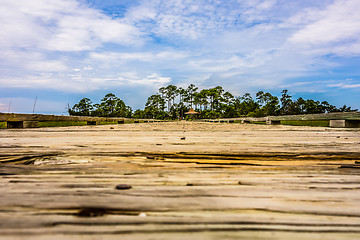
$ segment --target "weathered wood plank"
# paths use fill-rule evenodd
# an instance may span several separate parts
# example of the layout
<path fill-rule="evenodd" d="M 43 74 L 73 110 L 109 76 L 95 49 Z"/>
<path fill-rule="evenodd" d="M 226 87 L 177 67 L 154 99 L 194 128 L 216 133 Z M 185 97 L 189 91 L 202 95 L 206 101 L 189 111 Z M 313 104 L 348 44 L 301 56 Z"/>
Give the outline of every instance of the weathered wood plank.
<path fill-rule="evenodd" d="M 275 126 L 252 126 L 236 124 L 188 123 L 152 123 L 135 125 L 119 125 L 114 129 L 104 126 L 61 128 L 30 130 L 0 130 L 0 223 L 1 239 L 76 239 L 80 238 L 89 239 L 179 239 L 232 239 L 236 238 L 255 239 L 356 239 L 360 237 L 360 168 L 341 168 L 341 166 L 356 166 L 360 158 L 360 131 L 353 130 Z M 115 189 L 118 184 L 130 185 L 131 189 L 123 190 Z M 185 134 L 186 140 L 179 139 Z"/>

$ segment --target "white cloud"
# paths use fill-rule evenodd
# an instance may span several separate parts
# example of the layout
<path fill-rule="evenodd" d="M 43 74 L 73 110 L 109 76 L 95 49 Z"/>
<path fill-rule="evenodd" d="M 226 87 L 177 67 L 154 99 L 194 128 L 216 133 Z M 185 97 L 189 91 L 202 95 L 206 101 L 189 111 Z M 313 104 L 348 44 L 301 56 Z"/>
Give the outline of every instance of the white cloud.
<path fill-rule="evenodd" d="M 29 62 L 26 66 L 29 70 L 43 72 L 54 72 L 65 71 L 69 68 L 67 68 L 62 61 L 46 60 L 40 60 L 36 61 L 32 60 L 34 61 Z"/>
<path fill-rule="evenodd" d="M 164 77 L 156 73 L 152 73 L 148 75 L 145 77 L 139 77 L 137 73 L 131 72 L 126 72 L 128 73 L 124 73 L 117 79 L 126 84 L 131 84 L 138 85 L 136 84 L 145 85 L 151 85 L 155 87 L 163 86 L 164 85 L 172 81 L 170 77 Z"/>
<path fill-rule="evenodd" d="M 328 87 L 336 87 L 345 89 L 356 88 L 360 88 L 360 84 L 350 84 L 342 83 L 339 83 L 335 84 L 329 84 Z"/>
<path fill-rule="evenodd" d="M 180 37 L 183 39 L 197 39 L 205 36 L 210 32 L 220 32 L 224 29 L 238 27 L 242 28 L 244 24 L 251 24 L 255 22 L 257 24 L 261 21 L 266 19 L 266 13 L 276 4 L 276 0 L 239 1 L 235 0 L 222 1 L 202 0 L 195 1 L 189 0 L 144 0 L 138 5 L 129 9 L 125 16 L 126 21 L 133 23 L 146 31 L 150 31 L 160 36 L 173 38 Z"/>
<path fill-rule="evenodd" d="M 351 79 L 341 79 L 335 80 L 331 79 L 328 79 L 324 80 L 314 80 L 302 81 L 290 83 L 281 84 L 280 87 L 283 89 L 291 89 L 292 91 L 299 92 L 311 92 L 315 93 L 326 92 L 332 91 L 330 92 L 337 92 L 342 91 L 348 89 L 348 90 L 352 89 L 353 90 L 360 89 L 360 85 L 358 81 Z"/>
<path fill-rule="evenodd" d="M 131 72 L 115 73 L 102 76 L 101 77 L 83 74 L 79 71 L 74 74 L 48 74 L 44 73 L 36 76 L 21 77 L 0 77 L 0 84 L 9 88 L 22 86 L 22 88 L 31 89 L 51 89 L 59 91 L 74 92 L 86 92 L 104 88 L 116 87 L 127 85 L 133 85 L 140 86 L 142 85 L 151 86 L 155 88 L 160 87 L 172 81 L 171 77 L 165 77 L 158 73 L 139 74 L 138 72 Z"/>
<path fill-rule="evenodd" d="M 226 72 L 232 69 L 237 69 L 246 67 L 250 66 L 244 60 L 236 56 L 231 56 L 231 57 L 220 59 L 215 59 L 217 60 L 211 59 L 204 59 L 206 58 L 195 60 L 191 60 L 189 63 L 191 67 L 192 65 L 194 69 L 197 69 L 203 72 L 214 72 L 212 73 L 219 72 Z"/>
<path fill-rule="evenodd" d="M 96 53 L 98 52 L 94 52 L 90 54 L 90 58 L 97 60 L 109 62 L 107 61 L 131 61 L 135 60 L 139 61 L 143 61 L 147 62 L 148 61 L 152 61 L 155 57 L 155 55 L 151 53 L 147 52 L 137 52 L 133 53 L 121 52 L 104 52 Z"/>
<path fill-rule="evenodd" d="M 321 54 L 326 54 L 333 53 L 343 55 L 343 51 L 347 54 L 355 53 L 360 54 L 360 23 L 360 5 L 358 0 L 338 0 L 323 10 L 318 10 L 314 9 L 305 11 L 302 16 L 298 14 L 298 19 L 308 19 L 307 24 L 289 38 L 289 42 L 296 45 L 307 48 L 311 51 L 315 49 Z"/>
<path fill-rule="evenodd" d="M 107 42 L 111 42 L 124 45 L 136 45 L 141 44 L 140 33 L 135 27 L 116 21 L 95 12 L 90 11 L 82 14 L 78 13 L 76 15 L 68 16 L 64 16 L 59 20 L 58 27 L 54 32 L 52 36 L 45 45 L 45 48 L 49 50 L 62 51 L 76 51 L 91 50 L 96 48 Z"/>
<path fill-rule="evenodd" d="M 222 41 L 222 36 L 225 28 L 231 27 L 235 33 L 237 22 L 250 22 L 264 19 L 263 14 L 273 6 L 276 1 L 261 0 L 255 1 L 230 1 L 226 2 L 201 0 L 202 1 L 174 0 L 164 1 L 160 0 L 146 1 L 128 10 L 124 18 L 112 19 L 99 11 L 77 3 L 75 0 L 65 0 L 60 3 L 55 3 L 49 0 L 35 0 L 33 4 L 23 4 L 24 0 L 5 5 L 8 11 L 16 13 L 17 17 L 8 17 L 9 21 L 14 21 L 14 30 L 17 26 L 15 19 L 22 19 L 20 25 L 35 32 L 33 38 L 25 40 L 25 36 L 12 35 L 5 39 L 18 38 L 40 55 L 35 58 L 29 57 L 22 61 L 24 55 L 29 54 L 21 50 L 16 50 L 18 66 L 23 65 L 25 69 L 40 72 L 35 74 L 30 72 L 30 76 L 23 79 L 29 82 L 33 79 L 38 79 L 38 75 L 44 77 L 46 73 L 53 72 L 53 76 L 48 74 L 45 83 L 63 89 L 72 81 L 72 89 L 96 89 L 100 84 L 111 83 L 117 84 L 116 73 L 127 71 L 134 71 L 146 73 L 155 72 L 159 74 L 154 76 L 149 74 L 140 78 L 124 78 L 122 82 L 154 83 L 158 84 L 169 81 L 175 78 L 159 77 L 170 72 L 175 73 L 184 81 L 198 81 L 192 76 L 210 76 L 214 73 L 224 74 L 221 77 L 238 75 L 245 69 L 259 67 L 269 60 L 265 50 L 261 49 L 257 52 L 251 53 L 263 41 L 258 41 L 251 49 L 246 52 L 244 57 L 237 56 L 230 52 L 224 53 L 222 49 L 217 49 L 219 45 L 238 48 L 239 40 L 244 38 L 242 34 L 251 33 L 251 41 L 257 39 L 259 35 L 270 30 L 268 24 L 258 25 L 254 31 L 245 31 L 235 37 L 228 35 L 225 39 L 235 39 L 231 44 Z M 144 39 L 138 28 L 150 34 L 156 33 L 160 36 L 188 37 L 197 40 L 194 47 L 190 47 L 191 51 L 166 48 L 157 48 L 157 50 L 145 50 L 137 45 Z M 53 59 L 49 57 L 53 51 L 72 52 L 90 50 L 89 58 L 75 59 L 70 56 Z M 132 47 L 131 51 L 118 50 L 110 51 L 98 48 L 106 42 L 111 42 Z M 96 71 L 82 66 L 78 61 L 83 61 L 85 65 L 96 66 Z M 25 86 L 15 79 L 11 85 Z M 207 46 L 210 38 L 218 39 Z M 14 41 L 12 47 L 22 47 Z M 34 86 L 39 86 L 40 82 L 34 82 Z M 241 43 L 242 49 L 247 49 L 245 45 Z M 215 51 L 209 55 L 207 51 Z M 87 85 L 81 88 L 81 84 Z M 200 35 L 205 38 L 199 39 Z"/>
<path fill-rule="evenodd" d="M 84 67 L 83 68 L 84 71 L 89 71 L 93 70 L 93 67 L 89 66 L 86 66 Z"/>
<path fill-rule="evenodd" d="M 54 1 L 50 0 L 32 0 L 4 1 L 0 0 L 0 49 L 2 53 L 0 57 L 0 67 L 1 71 L 0 82 L 7 87 L 54 89 L 65 91 L 79 91 L 96 89 L 100 86 L 86 86 L 86 81 L 79 81 L 78 78 L 94 78 L 94 76 L 81 74 L 80 71 L 90 72 L 93 68 L 88 65 L 92 62 L 85 62 L 82 53 L 76 56 L 73 52 L 88 50 L 93 50 L 107 43 L 114 43 L 119 46 L 139 47 L 142 43 L 142 34 L 136 27 L 125 23 L 118 19 L 112 19 L 98 10 L 92 9 L 85 5 L 80 4 L 75 0 Z M 68 67 L 82 65 L 86 67 Z M 75 76 L 72 72 L 80 73 Z"/>
<path fill-rule="evenodd" d="M 171 50 L 170 51 L 150 52 L 144 51 L 146 52 L 94 52 L 90 53 L 90 58 L 101 61 L 110 61 L 114 62 L 121 61 L 127 62 L 128 61 L 136 61 L 149 62 L 161 60 L 170 60 L 186 58 L 190 55 L 186 52 Z"/>
<path fill-rule="evenodd" d="M 10 69 L 11 72 L 17 70 L 17 74 L 30 71 L 33 72 L 47 72 L 60 71 L 64 71 L 69 70 L 65 63 L 61 60 L 50 59 L 44 54 L 40 52 L 23 50 L 24 51 L 10 50 L 4 50 L 0 56 L 0 60 L 3 60 L 1 65 Z"/>
<path fill-rule="evenodd" d="M 85 5 L 80 5 L 77 1 L 73 0 L 51 1 L 53 0 L 35 0 L 31 1 L 23 0 L 15 1 L 2 1 L 0 12 L 0 47 L 21 47 L 44 49 L 55 51 L 77 51 L 90 50 L 100 46 L 104 43 L 109 42 L 125 45 L 142 44 L 142 35 L 136 27 L 123 23 L 119 20 L 112 19 L 99 11 L 90 8 Z"/>
<path fill-rule="evenodd" d="M 231 0 L 227 1 L 211 0 L 140 0 L 134 2 L 120 14 L 107 15 L 101 11 L 75 0 L 54 1 L 50 0 L 32 0 L 6 1 L 0 0 L 2 7 L 0 11 L 0 61 L 0 83 L 8 87 L 54 89 L 66 92 L 86 92 L 94 90 L 120 87 L 137 86 L 152 89 L 169 83 L 183 85 L 194 83 L 201 86 L 210 87 L 221 85 L 234 91 L 246 91 L 252 88 L 278 88 L 284 85 L 296 87 L 297 81 L 291 79 L 317 74 L 319 70 L 337 67 L 341 64 L 321 57 L 330 53 L 344 57 L 360 55 L 360 46 L 359 7 L 355 0 L 326 0 L 315 3 L 311 0 L 295 1 L 273 0 Z M 322 83 L 317 85 L 316 91 L 320 91 L 328 84 Z M 346 84 L 337 87 L 357 86 L 357 83 Z M 311 89 L 311 85 L 298 83 L 304 88 Z"/>
<path fill-rule="evenodd" d="M 359 56 L 360 54 L 360 39 L 359 41 L 347 42 L 343 42 L 339 43 L 331 44 L 310 48 L 305 50 L 304 53 L 316 55 L 321 55 L 334 54 L 341 57 L 348 57 Z"/>
<path fill-rule="evenodd" d="M 156 18 L 157 14 L 157 11 L 154 6 L 153 7 L 151 1 L 145 1 L 143 4 L 132 8 L 128 10 L 126 15 L 127 15 L 128 20 L 132 22 L 145 21 L 151 20 Z"/>

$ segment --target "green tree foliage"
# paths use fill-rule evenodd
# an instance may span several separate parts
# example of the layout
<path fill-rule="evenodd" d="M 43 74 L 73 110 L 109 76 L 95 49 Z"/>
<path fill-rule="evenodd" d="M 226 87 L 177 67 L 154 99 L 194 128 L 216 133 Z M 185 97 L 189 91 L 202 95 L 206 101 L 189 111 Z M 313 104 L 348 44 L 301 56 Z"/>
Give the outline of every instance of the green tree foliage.
<path fill-rule="evenodd" d="M 167 110 L 170 111 L 176 97 L 178 95 L 177 86 L 173 85 L 168 85 L 167 87 L 163 87 L 159 89 L 159 92 L 164 100 L 167 102 Z"/>
<path fill-rule="evenodd" d="M 255 114 L 256 110 L 260 108 L 259 103 L 256 102 L 249 93 L 245 93 L 242 97 L 237 97 L 235 100 L 235 109 L 237 113 L 237 117 L 242 116 L 251 116 Z"/>
<path fill-rule="evenodd" d="M 278 115 L 280 109 L 278 97 L 273 96 L 269 93 L 264 93 L 263 91 L 259 91 L 256 95 L 257 101 L 260 107 L 257 110 L 256 108 L 255 115 L 257 116 L 261 116 Z"/>
<path fill-rule="evenodd" d="M 197 88 L 194 84 L 190 84 L 186 90 L 185 91 L 183 102 L 187 104 L 185 104 L 188 108 L 192 108 L 193 106 L 194 99 L 196 94 L 197 94 L 198 86 Z"/>
<path fill-rule="evenodd" d="M 93 104 L 90 99 L 86 98 L 84 98 L 80 100 L 79 103 L 75 104 L 73 107 L 68 110 L 70 115 L 83 116 L 90 116 L 92 111 L 94 108 Z"/>
<path fill-rule="evenodd" d="M 227 92 L 220 86 L 212 88 L 199 90 L 193 83 L 186 88 L 178 87 L 171 85 L 159 89 L 159 93 L 149 97 L 144 110 L 139 110 L 136 112 L 137 116 L 143 116 L 148 118 L 165 119 L 177 119 L 183 117 L 185 112 L 192 108 L 196 111 L 200 112 L 200 118 L 229 118 L 245 116 L 254 116 L 259 117 L 271 115 L 294 115 L 299 114 L 322 113 L 345 111 L 357 111 L 345 106 L 339 109 L 325 101 L 321 102 L 310 99 L 306 100 L 301 97 L 292 101 L 292 97 L 287 90 L 283 90 L 280 97 L 274 96 L 268 92 L 259 91 L 254 99 L 249 92 L 240 97 L 235 97 L 229 92 Z"/>
<path fill-rule="evenodd" d="M 199 118 L 230 118 L 246 116 L 252 116 L 259 117 L 273 115 L 291 115 L 357 111 L 345 105 L 340 108 L 334 106 L 325 101 L 321 102 L 310 99 L 304 99 L 300 97 L 294 101 L 286 88 L 282 91 L 280 97 L 274 96 L 271 93 L 262 91 L 257 92 L 254 99 L 249 92 L 240 97 L 237 97 L 226 91 L 220 86 L 212 88 L 199 90 L 194 84 L 190 84 L 187 88 L 179 87 L 172 85 L 160 88 L 157 94 L 149 96 L 143 110 L 137 109 L 132 116 L 132 109 L 124 103 L 121 99 L 110 93 L 103 98 L 99 104 L 93 104 L 90 99 L 86 98 L 82 99 L 69 110 L 70 115 L 87 116 L 118 117 L 151 118 L 149 119 L 177 119 L 187 117 L 183 114 L 193 108 L 200 113 Z"/>
<path fill-rule="evenodd" d="M 165 108 L 166 100 L 160 94 L 156 94 L 151 96 L 147 99 L 146 105 L 145 103 L 144 115 L 146 118 L 157 119 L 166 119 L 167 117 L 167 113 L 165 110 L 166 106 Z"/>
<path fill-rule="evenodd" d="M 69 115 L 80 116 L 87 116 L 110 117 L 132 117 L 132 109 L 124 103 L 124 101 L 117 97 L 113 93 L 109 93 L 102 99 L 100 104 L 92 104 L 91 100 L 87 98 L 82 99 L 69 110 Z"/>
<path fill-rule="evenodd" d="M 280 99 L 281 104 L 280 113 L 281 115 L 288 114 L 295 114 L 296 112 L 294 108 L 294 104 L 292 100 L 292 97 L 288 94 L 288 90 L 284 90 L 280 93 L 282 93 L 282 95 Z"/>

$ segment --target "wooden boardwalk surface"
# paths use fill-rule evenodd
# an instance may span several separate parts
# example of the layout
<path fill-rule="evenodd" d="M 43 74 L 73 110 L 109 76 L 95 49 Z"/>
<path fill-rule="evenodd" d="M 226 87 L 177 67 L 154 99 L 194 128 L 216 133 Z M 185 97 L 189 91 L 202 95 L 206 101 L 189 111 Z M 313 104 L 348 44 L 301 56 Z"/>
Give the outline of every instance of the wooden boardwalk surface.
<path fill-rule="evenodd" d="M 0 239 L 220 239 L 360 239 L 360 154 L 360 129 L 330 129 L 326 128 L 233 124 L 176 122 L 178 123 L 153 123 L 109 126 L 0 130 Z"/>

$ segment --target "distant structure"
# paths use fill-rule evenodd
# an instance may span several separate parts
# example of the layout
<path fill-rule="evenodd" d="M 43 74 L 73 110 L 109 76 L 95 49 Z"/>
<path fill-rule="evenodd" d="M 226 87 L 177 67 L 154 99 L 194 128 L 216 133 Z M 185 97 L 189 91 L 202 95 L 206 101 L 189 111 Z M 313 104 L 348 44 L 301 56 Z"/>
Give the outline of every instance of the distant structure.
<path fill-rule="evenodd" d="M 195 116 L 200 114 L 201 113 L 197 112 L 192 108 L 187 112 L 186 111 L 185 115 L 190 115 L 191 120 L 192 119 L 195 119 Z"/>
<path fill-rule="evenodd" d="M 74 126 L 97 125 L 117 124 L 136 123 L 162 122 L 162 120 L 148 119 L 141 119 L 119 118 L 102 117 L 80 116 L 64 116 L 54 115 L 32 114 L 4 113 L 0 113 L 0 129 L 13 128 L 30 128 L 47 127 Z"/>

